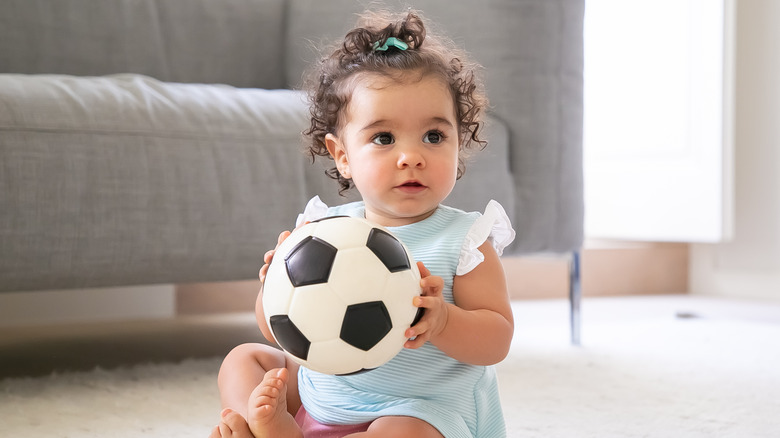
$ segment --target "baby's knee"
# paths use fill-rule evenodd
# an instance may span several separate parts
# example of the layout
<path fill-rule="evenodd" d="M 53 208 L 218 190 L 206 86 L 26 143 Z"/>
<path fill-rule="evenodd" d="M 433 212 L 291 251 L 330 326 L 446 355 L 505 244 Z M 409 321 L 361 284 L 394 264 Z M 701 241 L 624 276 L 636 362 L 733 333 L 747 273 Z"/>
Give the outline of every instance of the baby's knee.
<path fill-rule="evenodd" d="M 283 352 L 273 347 L 264 344 L 254 343 L 245 343 L 235 347 L 227 354 L 222 363 L 220 371 L 226 370 L 229 371 L 248 366 L 254 367 L 258 365 L 266 371 L 275 368 L 281 368 L 285 367 L 285 356 Z"/>

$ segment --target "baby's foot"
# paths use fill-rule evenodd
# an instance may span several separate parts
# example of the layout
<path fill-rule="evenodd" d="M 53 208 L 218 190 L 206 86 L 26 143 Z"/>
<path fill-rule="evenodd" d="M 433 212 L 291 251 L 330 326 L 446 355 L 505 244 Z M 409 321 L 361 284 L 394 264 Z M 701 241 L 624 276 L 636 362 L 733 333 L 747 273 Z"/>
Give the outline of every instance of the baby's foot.
<path fill-rule="evenodd" d="M 245 419 L 241 415 L 230 409 L 223 409 L 221 416 L 221 421 L 219 425 L 214 428 L 209 438 L 254 438 Z"/>
<path fill-rule="evenodd" d="M 303 437 L 302 433 L 294 418 L 287 410 L 286 392 L 289 373 L 287 369 L 282 368 L 272 370 L 266 373 L 262 382 L 255 389 L 251 395 L 249 401 L 247 420 L 249 427 L 255 438 Z"/>

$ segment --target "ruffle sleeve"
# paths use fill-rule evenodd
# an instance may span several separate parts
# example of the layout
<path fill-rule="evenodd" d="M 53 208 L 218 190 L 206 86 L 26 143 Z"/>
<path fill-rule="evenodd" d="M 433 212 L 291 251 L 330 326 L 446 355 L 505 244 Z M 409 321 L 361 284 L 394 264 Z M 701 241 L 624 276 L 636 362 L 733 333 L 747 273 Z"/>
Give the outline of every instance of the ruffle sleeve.
<path fill-rule="evenodd" d="M 484 260 L 484 256 L 478 248 L 489 238 L 498 255 L 502 255 L 504 249 L 515 239 L 515 232 L 503 207 L 496 200 L 491 200 L 487 205 L 485 211 L 474 223 L 469 230 L 462 246 L 456 274 L 461 275 L 467 274 Z"/>
<path fill-rule="evenodd" d="M 302 225 L 305 223 L 321 219 L 327 216 L 329 207 L 317 196 L 310 199 L 302 213 L 298 215 L 296 222 L 296 228 Z"/>

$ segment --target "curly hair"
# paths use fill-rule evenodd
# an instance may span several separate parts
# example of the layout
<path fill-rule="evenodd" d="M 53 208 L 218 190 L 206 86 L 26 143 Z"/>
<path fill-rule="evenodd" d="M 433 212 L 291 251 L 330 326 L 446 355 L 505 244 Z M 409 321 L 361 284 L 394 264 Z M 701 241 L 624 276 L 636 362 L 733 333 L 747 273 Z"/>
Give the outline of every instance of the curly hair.
<path fill-rule="evenodd" d="M 479 68 L 477 64 L 467 60 L 465 53 L 458 49 L 450 39 L 428 33 L 419 12 L 410 10 L 402 14 L 383 12 L 366 13 L 360 17 L 357 27 L 347 33 L 343 40 L 315 65 L 307 80 L 311 118 L 311 125 L 303 134 L 310 137 L 309 152 L 313 161 L 318 156 L 331 158 L 325 144 L 325 136 L 329 133 L 337 134 L 344 122 L 345 110 L 360 77 L 367 73 L 395 78 L 413 71 L 421 76 L 435 75 L 443 79 L 451 91 L 457 119 L 460 149 L 457 178 L 461 177 L 465 171 L 464 151 L 477 147 L 483 149 L 487 143 L 479 137 L 483 122 L 481 116 L 487 104 L 484 88 L 477 73 Z M 342 194 L 353 186 L 352 181 L 343 177 L 335 166 L 325 171 L 330 177 L 337 180 Z M 392 46 L 385 51 L 375 50 L 376 44 L 384 44 L 391 36 L 409 45 L 407 50 L 401 50 Z"/>

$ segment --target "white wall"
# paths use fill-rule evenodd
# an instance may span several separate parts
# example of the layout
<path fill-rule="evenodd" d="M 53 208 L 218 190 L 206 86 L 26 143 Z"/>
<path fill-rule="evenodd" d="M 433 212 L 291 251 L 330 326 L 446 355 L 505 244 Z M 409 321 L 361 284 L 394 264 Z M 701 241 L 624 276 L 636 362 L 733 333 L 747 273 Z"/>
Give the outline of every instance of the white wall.
<path fill-rule="evenodd" d="M 692 293 L 750 298 L 780 299 L 780 45 L 780 0 L 743 0 L 736 2 L 735 122 L 734 126 L 735 196 L 734 239 L 727 243 L 712 245 L 697 244 L 692 246 L 691 255 L 690 285 Z"/>

